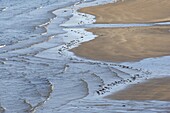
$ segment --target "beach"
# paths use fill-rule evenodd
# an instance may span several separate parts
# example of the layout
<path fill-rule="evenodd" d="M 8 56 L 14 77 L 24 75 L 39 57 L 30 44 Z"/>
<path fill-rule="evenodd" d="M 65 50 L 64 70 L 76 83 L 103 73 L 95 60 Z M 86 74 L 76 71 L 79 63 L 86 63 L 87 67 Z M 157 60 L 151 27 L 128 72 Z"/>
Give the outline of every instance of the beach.
<path fill-rule="evenodd" d="M 97 113 L 130 112 L 169 112 L 170 101 L 169 100 L 169 78 L 170 74 L 169 37 L 169 2 L 165 0 L 75 0 L 0 0 L 0 81 L 0 113 L 78 113 L 89 113 L 93 112 Z M 145 95 L 140 95 L 137 91 L 141 92 L 143 87 L 146 89 L 147 99 Z M 131 98 L 132 94 L 136 98 Z M 123 96 L 118 97 L 120 93 Z M 154 92 L 153 96 L 150 91 Z M 126 95 L 127 94 L 126 98 L 122 98 Z"/>
<path fill-rule="evenodd" d="M 164 56 L 169 55 L 170 51 L 170 47 L 169 42 L 170 44 L 170 39 L 169 37 L 170 33 L 169 31 L 170 27 L 168 26 L 154 26 L 152 27 L 138 27 L 118 28 L 99 28 L 89 29 L 88 31 L 92 32 L 96 35 L 97 35 L 96 39 L 93 40 L 88 42 L 82 43 L 79 47 L 75 48 L 72 50 L 76 55 L 87 58 L 98 60 L 118 62 L 138 61 L 145 58 L 156 57 Z"/>
<path fill-rule="evenodd" d="M 95 6 L 90 8 L 89 7 L 80 9 L 79 11 L 82 12 L 94 15 L 96 16 L 96 23 L 144 23 L 153 22 L 168 21 L 170 18 L 169 9 L 170 11 L 170 4 L 168 0 L 119 0 L 119 1 L 115 3 L 111 3 L 106 5 Z"/>
<path fill-rule="evenodd" d="M 170 41 L 169 37 L 170 33 L 170 29 L 169 25 L 165 25 L 161 26 L 148 26 L 144 27 L 140 26 L 109 28 L 97 28 L 87 29 L 88 32 L 92 32 L 97 35 L 95 39 L 91 41 L 82 43 L 81 45 L 76 48 L 72 49 L 75 54 L 82 57 L 97 60 L 107 61 L 114 62 L 137 62 L 147 58 L 156 58 L 164 56 L 168 56 L 170 52 L 169 45 Z M 170 18 L 170 14 L 168 12 L 170 8 L 170 2 L 167 0 L 127 0 L 121 1 L 121 0 L 116 3 L 112 4 L 113 3 L 98 6 L 83 8 L 79 10 L 81 12 L 91 14 L 96 16 L 96 20 L 95 24 L 122 24 L 143 23 L 149 23 L 168 22 Z M 169 78 L 161 78 L 159 79 L 153 79 L 135 85 L 131 85 L 127 88 L 119 92 L 118 92 L 106 97 L 109 99 L 118 100 L 164 100 L 169 101 L 169 89 L 168 91 Z"/>
<path fill-rule="evenodd" d="M 96 39 L 89 42 L 84 43 L 77 48 L 75 48 L 72 50 L 75 54 L 83 57 L 90 58 L 98 60 L 112 61 L 114 62 L 135 61 L 151 57 L 157 57 L 169 55 L 169 51 L 170 51 L 168 43 L 169 43 L 169 36 L 170 32 L 169 30 L 169 26 L 154 26 L 150 27 L 137 27 L 115 28 L 100 28 L 88 29 L 87 31 L 93 32 L 97 37 Z M 80 12 L 91 14 L 96 16 L 96 24 L 103 23 L 108 24 L 115 23 L 113 24 L 124 23 L 143 23 L 166 22 L 170 19 L 170 15 L 168 11 L 170 10 L 170 2 L 167 0 L 129 0 L 123 0 L 125 1 L 120 0 L 119 2 L 113 3 L 91 7 L 83 8 L 78 11 L 82 11 Z"/>
<path fill-rule="evenodd" d="M 153 79 L 147 80 L 146 81 L 141 83 L 130 85 L 124 90 L 119 92 L 117 92 L 113 94 L 106 97 L 107 98 L 115 100 L 138 100 L 142 101 L 149 100 L 155 100 L 166 101 L 170 101 L 170 90 L 167 90 L 170 88 L 170 84 L 169 82 L 170 78 L 157 78 Z"/>

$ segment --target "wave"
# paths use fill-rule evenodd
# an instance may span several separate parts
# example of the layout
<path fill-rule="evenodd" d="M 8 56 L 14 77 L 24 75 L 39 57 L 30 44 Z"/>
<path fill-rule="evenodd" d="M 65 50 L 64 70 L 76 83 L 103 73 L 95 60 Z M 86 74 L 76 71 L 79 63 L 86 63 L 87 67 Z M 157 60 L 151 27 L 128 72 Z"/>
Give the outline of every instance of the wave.
<path fill-rule="evenodd" d="M 44 1 L 38 0 L 37 2 L 27 1 L 26 2 L 18 0 L 10 3 L 10 7 L 1 13 L 6 13 L 6 18 L 11 17 L 9 20 L 9 26 L 6 22 L 4 17 L 3 21 L 4 23 L 0 29 L 4 32 L 1 37 L 4 41 L 6 46 L 0 48 L 0 69 L 1 73 L 0 86 L 0 98 L 1 102 L 0 106 L 0 110 L 11 113 L 12 112 L 35 112 L 40 113 L 65 112 L 75 112 L 70 110 L 82 111 L 90 107 L 95 107 L 101 98 L 102 104 L 105 100 L 100 97 L 110 93 L 121 89 L 121 85 L 125 86 L 133 82 L 137 82 L 146 78 L 151 75 L 150 71 L 146 71 L 142 69 L 129 66 L 122 64 L 90 60 L 84 58 L 80 58 L 69 52 L 70 49 L 75 47 L 83 42 L 91 40 L 95 37 L 92 33 L 86 32 L 84 28 L 62 27 L 67 24 L 70 22 L 74 22 L 69 25 L 79 25 L 76 23 L 81 21 L 73 21 L 75 15 L 81 17 L 89 18 L 90 22 L 88 24 L 94 23 L 94 17 L 86 14 L 81 14 L 75 11 L 81 6 L 87 6 L 100 4 L 98 0 L 95 1 L 91 0 L 81 1 L 77 0 L 73 1 L 64 0 L 60 5 L 61 0 L 54 0 Z M 32 9 L 19 11 L 21 7 L 19 5 L 27 6 L 28 2 Z M 13 17 L 8 15 L 9 11 L 16 8 L 16 9 Z M 101 4 L 107 2 L 103 0 Z M 14 34 L 15 38 L 11 38 Z M 2 39 L 0 43 L 3 43 Z M 112 104 L 115 102 L 109 102 Z M 78 108 L 80 104 L 80 110 Z M 114 106 L 110 107 L 114 109 Z M 94 109 L 92 110 L 96 111 L 98 110 Z"/>

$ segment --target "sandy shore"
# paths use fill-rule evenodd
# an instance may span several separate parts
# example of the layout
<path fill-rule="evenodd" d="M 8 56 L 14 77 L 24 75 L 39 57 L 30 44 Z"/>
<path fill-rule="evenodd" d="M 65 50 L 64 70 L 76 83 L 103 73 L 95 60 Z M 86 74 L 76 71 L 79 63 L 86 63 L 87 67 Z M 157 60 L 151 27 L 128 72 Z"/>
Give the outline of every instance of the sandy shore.
<path fill-rule="evenodd" d="M 169 0 L 121 0 L 118 2 L 113 4 L 113 3 L 108 4 L 104 5 L 97 6 L 84 8 L 79 11 L 82 12 L 94 15 L 98 18 L 97 19 L 96 23 L 136 23 L 155 22 L 166 21 L 170 20 L 170 12 L 169 14 L 170 8 L 170 4 Z"/>
<path fill-rule="evenodd" d="M 170 26 L 152 26 L 148 27 L 138 27 L 116 28 L 100 28 L 88 29 L 88 31 L 92 32 L 99 37 L 89 42 L 84 43 L 78 47 L 71 50 L 77 55 L 83 57 L 98 60 L 110 61 L 115 62 L 122 62 L 137 61 L 145 58 L 165 56 L 170 54 Z M 164 22 L 170 20 L 170 14 L 169 12 L 170 8 L 170 4 L 169 0 L 123 0 L 113 4 L 109 4 L 91 7 L 84 8 L 79 11 L 91 14 L 96 16 L 96 23 L 137 23 Z M 161 78 L 159 79 L 153 79 L 146 82 L 135 85 L 132 85 L 128 88 L 124 90 L 113 94 L 105 98 L 120 100 L 170 100 L 170 84 L 170 78 Z"/>
<path fill-rule="evenodd" d="M 170 31 L 170 26 L 164 27 L 161 26 L 157 27 L 145 27 L 123 28 L 99 28 L 87 30 L 99 36 L 95 40 L 88 42 L 84 43 L 79 47 L 72 50 L 75 54 L 79 56 L 97 60 L 101 60 L 117 62 L 132 61 L 140 60 L 145 58 L 152 57 L 158 57 L 168 55 L 170 54 L 170 44 L 169 46 L 170 41 L 169 37 Z M 170 12 L 169 14 L 170 6 L 170 2 L 167 0 L 121 0 L 116 3 L 112 3 L 104 5 L 89 7 L 80 9 L 81 12 L 92 14 L 96 16 L 97 23 L 136 23 L 155 22 L 166 21 L 170 20 Z"/>
<path fill-rule="evenodd" d="M 106 97 L 107 98 L 115 100 L 160 100 L 165 101 L 163 100 L 170 101 L 170 78 L 156 78 L 158 79 L 153 79 L 146 81 L 146 82 L 133 85 L 131 85 L 127 88 L 126 89 L 115 93 Z"/>
<path fill-rule="evenodd" d="M 83 44 L 76 48 L 72 50 L 75 54 L 79 56 L 97 60 L 101 60 L 117 62 L 132 61 L 140 60 L 145 58 L 152 57 L 157 57 L 161 56 L 170 55 L 170 40 L 169 35 L 170 37 L 170 31 L 169 33 L 170 26 L 166 26 L 158 27 L 160 26 L 157 26 L 153 27 L 143 27 L 123 28 L 104 28 L 92 29 L 88 30 L 99 36 L 95 39 L 91 41 L 83 43 Z"/>

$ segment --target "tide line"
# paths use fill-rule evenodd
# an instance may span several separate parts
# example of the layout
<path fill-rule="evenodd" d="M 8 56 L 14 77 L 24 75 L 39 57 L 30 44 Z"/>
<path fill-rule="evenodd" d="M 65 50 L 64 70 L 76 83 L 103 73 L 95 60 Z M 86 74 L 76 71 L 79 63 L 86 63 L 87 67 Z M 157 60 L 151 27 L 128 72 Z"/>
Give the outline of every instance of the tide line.
<path fill-rule="evenodd" d="M 124 24 L 90 24 L 78 25 L 72 26 L 66 25 L 62 25 L 62 27 L 67 28 L 117 28 L 132 27 L 140 27 L 155 26 L 161 26 L 170 25 L 170 22 L 158 22 L 156 23 L 138 23 Z"/>

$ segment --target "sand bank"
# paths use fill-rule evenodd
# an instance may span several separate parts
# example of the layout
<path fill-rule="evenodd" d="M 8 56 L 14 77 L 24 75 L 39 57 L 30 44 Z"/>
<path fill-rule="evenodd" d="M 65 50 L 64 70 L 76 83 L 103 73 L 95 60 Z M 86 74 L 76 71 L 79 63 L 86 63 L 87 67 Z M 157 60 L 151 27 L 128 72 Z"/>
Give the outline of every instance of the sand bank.
<path fill-rule="evenodd" d="M 72 50 L 75 54 L 79 56 L 97 60 L 101 60 L 117 62 L 134 61 L 140 60 L 145 58 L 165 56 L 170 54 L 170 37 L 169 39 L 170 33 L 170 26 L 156 26 L 154 27 L 149 27 L 117 28 L 96 28 L 88 30 L 98 36 L 96 39 L 89 42 L 84 43 L 77 48 L 75 48 Z M 88 13 L 96 16 L 96 23 L 138 23 L 157 22 L 166 21 L 170 20 L 170 12 L 169 14 L 170 6 L 170 2 L 167 0 L 120 0 L 119 2 L 96 6 L 84 8 L 80 9 L 81 12 Z"/>
<path fill-rule="evenodd" d="M 156 78 L 158 79 L 153 79 L 146 81 L 146 82 L 133 85 L 131 85 L 127 88 L 126 89 L 115 93 L 106 97 L 107 98 L 117 100 L 164 100 L 169 101 L 170 99 L 170 78 Z"/>
<path fill-rule="evenodd" d="M 93 32 L 97 36 L 94 40 L 87 42 L 83 43 L 78 47 L 71 50 L 77 55 L 83 57 L 91 59 L 108 61 L 117 62 L 123 62 L 136 61 L 152 57 L 158 57 L 170 55 L 170 26 L 152 26 L 148 27 L 136 27 L 114 28 L 98 28 L 88 29 L 87 31 Z M 170 2 L 167 0 L 123 0 L 113 4 L 109 4 L 91 7 L 84 8 L 79 11 L 91 14 L 96 16 L 96 23 L 104 23 L 108 24 L 113 23 L 117 24 L 118 23 L 147 23 L 164 22 L 170 20 L 170 16 L 169 12 L 170 8 Z M 117 100 L 170 100 L 170 91 L 168 91 L 170 85 L 169 82 L 170 78 L 162 78 L 160 79 L 153 79 L 146 82 L 135 85 L 132 85 L 128 88 L 124 90 L 113 94 L 105 98 Z"/>
<path fill-rule="evenodd" d="M 135 61 L 150 57 L 157 57 L 161 56 L 170 55 L 170 37 L 169 39 L 170 34 L 169 29 L 170 31 L 170 26 L 156 26 L 152 27 L 142 27 L 122 28 L 98 28 L 87 30 L 99 36 L 97 38 L 91 41 L 83 43 L 83 44 L 78 47 L 73 49 L 72 51 L 77 55 L 83 57 L 97 60 L 101 60 L 117 62 L 134 61 Z"/>
<path fill-rule="evenodd" d="M 94 15 L 96 16 L 96 23 L 138 23 L 155 22 L 166 21 L 170 20 L 170 14 L 169 12 L 170 8 L 170 4 L 169 0 L 119 0 L 119 2 L 115 3 L 111 3 L 109 4 L 91 7 L 84 8 L 79 11 L 82 12 Z"/>

